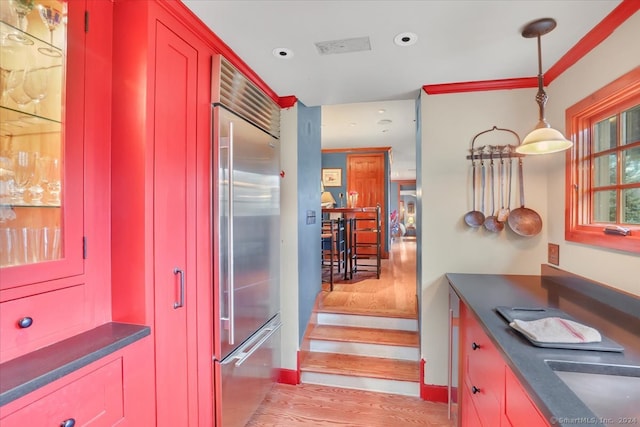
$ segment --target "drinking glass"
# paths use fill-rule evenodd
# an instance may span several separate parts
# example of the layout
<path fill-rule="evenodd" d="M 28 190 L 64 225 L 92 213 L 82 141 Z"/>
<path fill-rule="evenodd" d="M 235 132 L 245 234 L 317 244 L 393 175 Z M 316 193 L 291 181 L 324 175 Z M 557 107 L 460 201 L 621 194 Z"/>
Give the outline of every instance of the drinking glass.
<path fill-rule="evenodd" d="M 33 180 L 35 172 L 36 161 L 38 157 L 38 153 L 24 151 L 20 151 L 16 153 L 14 160 L 14 177 L 15 181 L 14 186 L 14 199 L 16 203 L 25 203 L 24 194 L 29 184 Z"/>
<path fill-rule="evenodd" d="M 47 95 L 48 72 L 48 68 L 36 68 L 29 70 L 25 70 L 23 85 L 24 92 L 35 105 L 34 111 L 35 115 L 39 114 L 39 107 L 40 103 Z"/>
<path fill-rule="evenodd" d="M 13 264 L 15 239 L 14 235 L 17 235 L 14 228 L 0 228 L 0 267 L 8 266 Z"/>
<path fill-rule="evenodd" d="M 46 183 L 46 188 L 49 195 L 47 203 L 51 205 L 59 205 L 61 201 L 60 197 L 61 189 L 61 166 L 59 158 L 54 158 L 46 157 L 41 164 L 42 170 L 42 181 Z"/>
<path fill-rule="evenodd" d="M 62 13 L 58 10 L 50 6 L 40 5 L 38 7 L 40 17 L 49 30 L 50 32 L 50 41 L 51 47 L 42 47 L 37 50 L 42 53 L 49 56 L 55 57 L 59 57 L 62 55 L 60 51 L 53 48 L 53 32 L 61 22 L 62 18 Z"/>
<path fill-rule="evenodd" d="M 35 0 L 10 0 L 10 3 L 18 17 L 17 23 L 18 28 L 24 32 L 28 31 L 27 30 L 28 24 L 26 17 L 33 9 L 35 5 Z M 7 38 L 13 41 L 25 44 L 34 44 L 33 40 L 30 39 L 21 34 L 11 33 L 13 34 L 9 34 Z"/>
<path fill-rule="evenodd" d="M 13 160 L 8 156 L 0 156 L 0 204 L 9 204 L 11 200 L 12 193 L 14 184 L 14 173 Z M 1 222 L 4 216 L 0 217 Z"/>
<path fill-rule="evenodd" d="M 45 259 L 46 253 L 46 244 L 44 238 L 44 230 L 40 228 L 28 228 L 27 231 L 28 235 L 27 242 L 27 258 L 26 262 L 31 263 L 36 263 L 41 261 Z"/>
<path fill-rule="evenodd" d="M 0 80 L 2 92 L 2 96 L 1 100 L 2 104 L 6 105 L 7 100 L 9 93 L 22 83 L 23 76 L 22 73 L 24 60 L 27 54 L 26 49 L 29 49 L 22 45 L 6 41 L 0 48 Z"/>
<path fill-rule="evenodd" d="M 9 94 L 12 100 L 17 104 L 19 108 L 23 109 L 27 108 L 25 107 L 32 102 L 32 98 L 25 92 L 23 82 L 24 84 L 25 70 L 12 70 L 9 74 L 7 82 L 9 89 Z"/>

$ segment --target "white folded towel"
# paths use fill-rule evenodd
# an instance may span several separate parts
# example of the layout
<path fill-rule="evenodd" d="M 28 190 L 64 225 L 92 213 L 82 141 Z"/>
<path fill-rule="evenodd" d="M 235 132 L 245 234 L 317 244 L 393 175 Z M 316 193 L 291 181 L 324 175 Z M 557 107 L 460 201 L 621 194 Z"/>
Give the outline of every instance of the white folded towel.
<path fill-rule="evenodd" d="M 549 317 L 531 321 L 525 321 L 518 319 L 514 319 L 509 325 L 514 329 L 524 334 L 534 341 L 546 343 L 579 343 L 600 342 L 602 338 L 599 332 L 595 329 L 585 325 L 570 320 L 557 317 Z"/>

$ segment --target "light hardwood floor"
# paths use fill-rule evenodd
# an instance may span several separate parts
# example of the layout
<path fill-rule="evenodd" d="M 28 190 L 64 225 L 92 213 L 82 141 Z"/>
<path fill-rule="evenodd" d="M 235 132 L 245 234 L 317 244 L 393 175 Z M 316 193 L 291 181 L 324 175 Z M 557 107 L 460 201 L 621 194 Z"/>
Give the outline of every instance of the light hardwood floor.
<path fill-rule="evenodd" d="M 420 426 L 443 427 L 452 427 L 453 425 L 447 418 L 447 408 L 446 404 L 423 401 L 419 398 L 349 389 L 306 384 L 294 385 L 277 384 L 273 389 L 246 427 L 299 427 L 322 426 L 364 427 Z"/>
<path fill-rule="evenodd" d="M 398 317 L 417 318 L 416 283 L 416 239 L 394 241 L 390 249 L 389 258 L 382 260 L 382 270 L 380 280 L 367 273 L 358 273 L 354 275 L 354 279 L 349 281 L 338 281 L 334 283 L 334 290 L 329 293 L 329 285 L 324 282 L 323 287 L 324 291 L 318 309 L 327 311 L 360 314 L 378 314 L 390 317 Z"/>
<path fill-rule="evenodd" d="M 455 424 L 447 416 L 447 404 L 427 402 L 420 398 L 350 389 L 306 384 L 292 385 L 276 384 L 246 427 L 292 427 L 325 426 L 362 427 L 414 426 L 451 427 Z M 353 281 L 335 283 L 333 292 L 329 292 L 328 283 L 324 288 L 319 304 L 319 310 L 341 313 L 372 314 L 392 317 L 417 318 L 416 290 L 415 286 L 416 242 L 409 239 L 393 242 L 389 259 L 382 261 L 382 274 L 380 279 L 356 277 Z"/>

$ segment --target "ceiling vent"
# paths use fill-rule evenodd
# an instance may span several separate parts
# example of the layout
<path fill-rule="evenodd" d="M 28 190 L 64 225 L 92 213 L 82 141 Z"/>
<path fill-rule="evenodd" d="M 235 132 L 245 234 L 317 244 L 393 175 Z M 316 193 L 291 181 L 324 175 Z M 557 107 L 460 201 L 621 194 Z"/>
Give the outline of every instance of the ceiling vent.
<path fill-rule="evenodd" d="M 317 49 L 320 55 L 326 55 L 342 53 L 347 53 L 372 50 L 369 37 L 359 37 L 357 38 L 353 38 L 338 40 L 319 42 L 315 43 Z"/>

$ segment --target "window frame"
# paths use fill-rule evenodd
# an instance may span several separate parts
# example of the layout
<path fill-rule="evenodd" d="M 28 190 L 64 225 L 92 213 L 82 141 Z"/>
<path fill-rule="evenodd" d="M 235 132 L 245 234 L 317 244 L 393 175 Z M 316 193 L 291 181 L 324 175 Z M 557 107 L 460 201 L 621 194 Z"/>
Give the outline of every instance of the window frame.
<path fill-rule="evenodd" d="M 640 253 L 640 225 L 623 225 L 631 230 L 631 234 L 627 236 L 610 235 L 603 232 L 603 228 L 610 223 L 583 223 L 582 218 L 586 209 L 591 219 L 592 177 L 593 165 L 589 162 L 589 170 L 585 170 L 580 164 L 584 157 L 591 156 L 591 124 L 594 119 L 605 117 L 607 113 L 620 112 L 640 103 L 640 66 L 639 66 L 570 107 L 566 111 L 566 131 L 575 145 L 567 152 L 565 170 L 566 175 L 565 202 L 566 211 L 565 218 L 565 240 L 573 242 L 630 252 Z M 588 175 L 588 183 L 587 188 L 579 188 L 580 175 Z M 620 186 L 619 182 L 615 185 Z M 582 155 L 581 159 L 577 158 Z"/>

